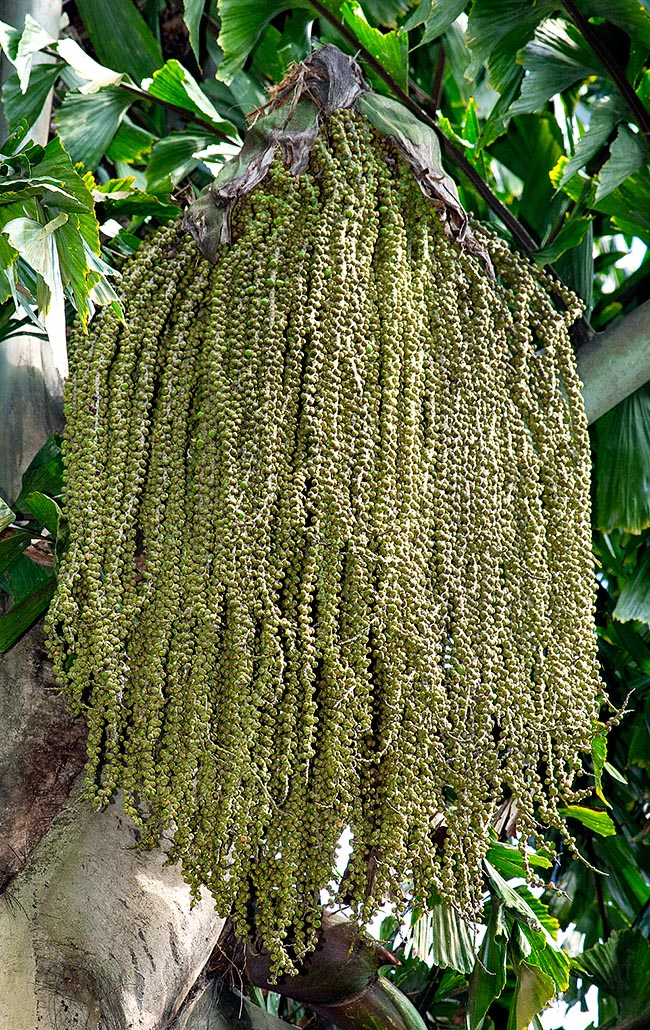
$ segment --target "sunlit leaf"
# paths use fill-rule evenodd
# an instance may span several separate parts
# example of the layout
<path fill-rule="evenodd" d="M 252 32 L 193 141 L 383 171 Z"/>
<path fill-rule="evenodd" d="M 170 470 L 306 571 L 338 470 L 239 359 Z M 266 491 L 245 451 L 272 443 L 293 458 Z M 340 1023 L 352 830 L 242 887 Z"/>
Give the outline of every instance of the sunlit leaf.
<path fill-rule="evenodd" d="M 533 1018 L 545 1008 L 548 1002 L 554 998 L 557 992 L 553 979 L 539 967 L 524 960 L 520 963 L 517 973 L 517 979 L 508 1022 L 508 1030 L 527 1030 Z"/>
<path fill-rule="evenodd" d="M 628 781 L 624 775 L 615 767 L 609 762 L 605 762 L 604 766 L 604 770 L 607 771 L 610 776 L 618 782 L 624 785 L 628 785 Z"/>
<path fill-rule="evenodd" d="M 17 54 L 18 46 L 22 35 L 22 31 L 6 22 L 0 20 L 0 48 L 11 64 L 14 63 Z"/>
<path fill-rule="evenodd" d="M 26 500 L 29 495 L 35 492 L 43 493 L 55 498 L 60 497 L 63 489 L 63 463 L 61 447 L 61 437 L 57 434 L 53 434 L 43 445 L 34 457 L 23 474 L 21 490 L 15 504 L 16 510 L 22 512 L 28 511 Z"/>
<path fill-rule="evenodd" d="M 18 252 L 9 243 L 7 239 L 0 231 L 0 304 L 5 304 L 12 295 L 12 287 L 14 271 L 13 267 L 18 258 Z"/>
<path fill-rule="evenodd" d="M 621 402 L 596 423 L 597 439 L 597 456 L 596 525 L 605 533 L 617 528 L 633 533 L 639 533 L 650 526 L 650 386 L 646 385 Z"/>
<path fill-rule="evenodd" d="M 597 727 L 597 731 L 592 740 L 592 763 L 594 771 L 595 787 L 595 792 L 600 799 L 609 807 L 611 807 L 605 798 L 602 789 L 602 773 L 606 763 L 607 753 L 607 736 L 606 729 L 603 724 L 599 723 Z"/>
<path fill-rule="evenodd" d="M 559 19 L 548 19 L 537 28 L 534 38 L 528 43 L 520 54 L 519 59 L 527 73 L 523 79 L 520 97 L 510 109 L 513 114 L 538 111 L 553 96 L 565 90 L 574 83 L 601 71 L 600 64 L 578 31 L 571 24 Z"/>
<path fill-rule="evenodd" d="M 86 180 L 89 184 L 90 192 L 95 202 L 102 202 L 108 199 L 121 200 L 131 196 L 136 189 L 135 184 L 135 177 L 133 176 L 110 179 L 100 184 L 95 181 L 91 173 L 87 173 Z"/>
<path fill-rule="evenodd" d="M 147 190 L 155 192 L 168 181 L 174 186 L 200 163 L 195 154 L 215 142 L 215 137 L 207 133 L 187 132 L 170 133 L 172 134 L 154 144 L 147 167 Z"/>
<path fill-rule="evenodd" d="M 23 92 L 27 90 L 32 68 L 33 54 L 52 44 L 56 41 L 28 12 L 24 20 L 24 27 L 22 31 L 11 26 L 4 22 L 0 22 L 0 46 L 10 63 L 14 65 L 18 76 L 20 87 Z"/>
<path fill-rule="evenodd" d="M 506 41 L 502 56 L 503 61 L 515 64 L 517 54 L 533 36 L 536 28 L 543 19 L 553 13 L 556 8 L 554 0 L 480 0 L 475 0 L 469 15 L 467 34 L 467 43 L 472 53 L 473 61 L 472 67 L 477 69 L 481 64 L 488 62 L 498 44 Z"/>
<path fill-rule="evenodd" d="M 254 52 L 252 68 L 257 74 L 268 77 L 272 81 L 280 82 L 287 73 L 292 63 L 299 63 L 309 55 L 311 44 L 311 26 L 315 13 L 310 10 L 297 10 L 286 20 L 281 33 L 271 24 L 264 29 Z M 251 102 L 246 96 L 242 96 L 238 88 L 242 78 L 247 73 L 239 72 L 230 83 L 230 88 L 244 111 L 260 105 L 264 100 L 263 96 Z M 243 106 L 243 101 L 251 106 Z"/>
<path fill-rule="evenodd" d="M 470 979 L 466 1014 L 468 1030 L 480 1030 L 488 1010 L 493 1001 L 501 995 L 506 981 L 506 964 L 508 935 L 502 912 L 502 902 L 493 900 L 487 929 Z"/>
<path fill-rule="evenodd" d="M 11 74 L 2 87 L 3 112 L 9 128 L 13 129 L 23 118 L 31 125 L 36 121 L 60 71 L 60 65 L 56 63 L 48 64 L 42 63 L 33 68 L 30 76 L 28 89 L 22 93 L 17 73 Z"/>
<path fill-rule="evenodd" d="M 143 190 L 136 190 L 128 197 L 121 200 L 114 200 L 108 199 L 103 206 L 105 214 L 114 218 L 127 216 L 142 217 L 154 216 L 163 221 L 179 217 L 182 209 L 172 201 L 166 198 L 163 191 L 159 195 L 150 193 Z"/>
<path fill-rule="evenodd" d="M 535 263 L 541 266 L 554 263 L 565 252 L 580 245 L 592 225 L 590 218 L 573 218 L 565 223 L 552 241 L 541 249 L 535 252 L 533 256 Z"/>
<path fill-rule="evenodd" d="M 402 89 L 407 89 L 408 77 L 408 54 L 406 34 L 399 30 L 383 33 L 368 23 L 360 3 L 355 0 L 346 0 L 341 7 L 341 15 L 344 22 L 354 33 L 363 47 L 376 59 Z"/>
<path fill-rule="evenodd" d="M 465 140 L 474 146 L 477 142 L 480 135 L 480 120 L 475 99 L 470 97 L 466 110 L 463 122 L 463 135 Z"/>
<path fill-rule="evenodd" d="M 81 229 L 80 219 L 73 217 L 59 228 L 55 235 L 55 242 L 58 254 L 62 282 L 69 296 L 71 291 L 74 304 L 84 325 L 87 320 L 87 304 L 89 293 L 96 280 L 88 261 L 88 250 Z"/>
<path fill-rule="evenodd" d="M 576 819 L 587 829 L 601 836 L 611 836 L 616 834 L 616 828 L 610 816 L 603 810 L 598 811 L 578 805 L 569 805 L 559 810 L 562 817 Z"/>
<path fill-rule="evenodd" d="M 104 218 L 134 215 L 144 217 L 150 215 L 154 215 L 162 219 L 179 216 L 180 208 L 162 195 L 152 194 L 140 189 L 136 188 L 134 175 L 124 178 L 110 179 L 100 185 L 92 181 L 91 192 L 96 203 L 101 205 Z M 92 266 L 104 276 L 115 274 L 113 269 L 106 265 L 101 269 L 94 261 Z M 91 248 L 95 254 L 99 254 L 99 244 L 94 248 L 90 240 Z"/>
<path fill-rule="evenodd" d="M 509 844 L 495 840 L 491 843 L 486 856 L 488 861 L 499 873 L 505 880 L 525 876 L 525 869 L 523 857 L 519 848 Z M 527 853 L 528 865 L 534 868 L 550 868 L 552 861 L 546 854 L 538 851 L 533 851 L 529 849 Z"/>
<path fill-rule="evenodd" d="M 231 81 L 238 72 L 242 70 L 248 56 L 257 42 L 263 30 L 278 13 L 292 6 L 308 6 L 308 4 L 292 4 L 287 0 L 247 0 L 246 4 L 238 0 L 219 0 L 218 5 L 221 26 L 218 42 L 223 52 L 223 59 L 219 65 L 217 75 L 220 80 L 227 83 Z"/>
<path fill-rule="evenodd" d="M 525 903 L 538 921 L 542 931 L 545 931 L 554 941 L 559 929 L 559 925 L 555 916 L 549 911 L 548 907 L 545 903 L 535 896 L 527 885 L 519 885 L 514 888 L 515 892 Z M 540 932 L 538 929 L 531 932 Z"/>
<path fill-rule="evenodd" d="M 3 270 L 9 287 L 15 310 L 23 319 L 27 318 L 27 325 L 34 328 L 38 336 L 45 338 L 47 334 L 43 319 L 39 317 L 38 304 L 38 298 L 42 293 L 45 304 L 49 303 L 49 290 L 42 280 L 19 255 L 16 260 L 10 267 Z"/>
<path fill-rule="evenodd" d="M 110 160 L 115 162 L 120 161 L 129 164 L 142 162 L 151 149 L 155 140 L 155 136 L 133 123 L 126 113 L 119 125 L 116 133 L 108 147 L 106 153 Z"/>
<path fill-rule="evenodd" d="M 69 216 L 64 212 L 60 212 L 57 216 L 45 225 L 26 217 L 13 219 L 2 227 L 2 232 L 7 234 L 10 244 L 19 252 L 21 256 L 41 277 L 51 295 L 61 289 L 61 275 L 54 234 L 56 230 L 68 220 Z M 49 305 L 49 298 L 40 306 L 43 314 L 47 312 Z"/>
<path fill-rule="evenodd" d="M 560 279 L 568 285 L 585 302 L 585 318 L 590 318 L 593 305 L 594 283 L 594 243 L 593 220 L 589 218 L 587 229 L 580 243 L 568 249 L 553 262 Z"/>
<path fill-rule="evenodd" d="M 95 52 L 100 62 L 108 68 L 131 75 L 137 82 L 150 75 L 164 63 L 159 45 L 137 7 L 131 0 L 77 0 L 76 7 L 91 40 Z"/>
<path fill-rule="evenodd" d="M 26 120 L 23 119 L 20 124 L 16 126 L 2 145 L 2 152 L 3 156 L 13 155 L 18 151 L 29 132 L 29 126 Z M 28 141 L 24 146 L 29 147 Z"/>
<path fill-rule="evenodd" d="M 618 130 L 617 136 L 610 148 L 610 157 L 601 170 L 596 195 L 597 202 L 610 194 L 625 180 L 636 172 L 648 159 L 649 154 L 648 148 L 643 139 L 636 134 L 626 125 L 621 125 Z"/>
<path fill-rule="evenodd" d="M 0 532 L 3 530 L 13 522 L 15 518 L 15 514 L 2 498 L 0 498 Z"/>
<path fill-rule="evenodd" d="M 111 277 L 119 277 L 119 273 L 108 264 L 86 244 L 85 249 L 85 255 L 89 270 L 98 274 L 94 277 L 94 284 L 90 292 L 89 299 L 90 304 L 111 305 L 119 318 L 124 321 L 121 305 L 118 297 L 110 282 Z"/>
<path fill-rule="evenodd" d="M 485 860 L 484 864 L 488 879 L 493 889 L 494 894 L 503 902 L 505 911 L 521 922 L 536 930 L 541 930 L 541 924 L 536 914 L 527 903 L 503 878 L 489 862 Z"/>
<path fill-rule="evenodd" d="M 536 932 L 522 924 L 519 928 L 520 932 L 527 941 L 530 951 L 526 959 L 529 964 L 536 966 L 552 979 L 556 991 L 563 991 L 568 989 L 571 964 L 568 954 L 558 946 L 551 936 L 546 932 Z"/>
<path fill-rule="evenodd" d="M 623 112 L 621 99 L 616 95 L 604 98 L 596 103 L 592 110 L 590 123 L 586 131 L 579 141 L 571 158 L 564 164 L 562 174 L 562 182 L 566 182 L 590 161 L 607 141 Z"/>
<path fill-rule="evenodd" d="M 93 210 L 93 203 L 92 198 L 82 178 L 72 164 L 71 158 L 64 148 L 61 141 L 58 137 L 54 137 L 44 149 L 42 157 L 35 171 L 40 179 L 58 180 L 60 185 L 65 187 L 64 195 L 57 194 L 55 199 L 57 207 L 72 212 L 80 214 L 91 214 Z"/>
<path fill-rule="evenodd" d="M 143 88 L 151 95 L 195 114 L 208 121 L 218 130 L 226 135 L 235 137 L 237 133 L 236 127 L 230 122 L 222 118 L 217 110 L 187 70 L 176 60 L 170 60 L 161 68 L 154 72 L 153 78 L 143 83 Z"/>
<path fill-rule="evenodd" d="M 72 91 L 67 93 L 62 104 L 57 110 L 56 119 L 57 129 L 74 162 L 79 162 L 86 168 L 92 169 L 97 166 L 116 133 L 121 120 L 133 101 L 132 96 L 114 87 L 109 87 L 94 95 L 86 96 Z"/>
<path fill-rule="evenodd" d="M 0 204 L 16 207 L 16 201 L 26 205 L 30 198 L 38 198 L 44 205 L 56 207 L 71 206 L 74 211 L 78 208 L 74 198 L 63 186 L 63 180 L 58 181 L 44 176 L 39 176 L 32 179 L 14 179 L 4 178 L 0 183 Z M 36 215 L 36 211 L 31 205 L 24 210 Z M 2 210 L 3 222 L 7 221 L 6 215 L 8 211 Z"/>
<path fill-rule="evenodd" d="M 411 30 L 420 25 L 424 26 L 423 36 L 417 45 L 421 46 L 442 35 L 458 17 L 466 7 L 466 0 L 424 0 L 416 5 L 410 16 L 404 24 L 405 31 Z"/>
<path fill-rule="evenodd" d="M 474 936 L 468 924 L 454 908 L 442 902 L 433 906 L 429 915 L 431 923 L 431 948 L 428 960 L 434 965 L 440 968 L 451 968 L 459 972 L 469 974 L 474 969 L 475 959 Z"/>
<path fill-rule="evenodd" d="M 80 78 L 86 80 L 86 84 L 80 87 L 80 93 L 85 94 L 92 94 L 108 86 L 117 86 L 124 78 L 124 74 L 105 67 L 94 60 L 73 40 L 68 37 L 59 41 L 55 47 L 60 57 L 69 64 Z"/>
<path fill-rule="evenodd" d="M 444 115 L 440 115 L 437 120 L 439 128 L 448 139 L 455 143 L 461 148 L 470 151 L 472 146 L 454 129 L 449 119 Z"/>
<path fill-rule="evenodd" d="M 57 535 L 59 523 L 62 514 L 61 509 L 54 499 L 40 492 L 32 492 L 25 498 L 25 504 L 35 517 L 53 536 Z"/>
<path fill-rule="evenodd" d="M 548 906 L 533 895 L 528 887 L 523 886 L 516 889 L 526 898 L 528 904 L 538 917 L 540 922 L 540 929 L 536 930 L 524 923 L 518 922 L 517 933 L 514 942 L 516 946 L 515 951 L 531 965 L 536 965 L 552 979 L 558 991 L 566 990 L 569 985 L 569 977 L 571 965 L 568 953 L 561 948 L 556 939 L 559 928 L 559 921 L 549 910 Z"/>
<path fill-rule="evenodd" d="M 98 260 L 101 248 L 100 244 L 98 224 L 94 216 L 84 216 L 76 218 L 76 224 L 87 251 L 87 256 L 92 253 L 93 261 Z M 106 270 L 101 274 L 113 275 L 118 273 L 106 266 Z M 89 268 L 96 266 L 89 264 Z"/>

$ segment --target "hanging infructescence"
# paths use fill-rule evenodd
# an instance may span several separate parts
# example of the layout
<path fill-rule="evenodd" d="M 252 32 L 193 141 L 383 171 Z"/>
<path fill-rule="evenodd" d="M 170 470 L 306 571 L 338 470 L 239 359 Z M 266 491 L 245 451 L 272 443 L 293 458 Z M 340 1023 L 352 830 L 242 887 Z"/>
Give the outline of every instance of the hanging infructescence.
<path fill-rule="evenodd" d="M 49 619 L 50 646 L 60 683 L 89 726 L 89 781 L 100 804 L 122 787 L 127 807 L 153 844 L 164 827 L 174 826 L 175 852 L 191 884 L 208 886 L 224 914 L 233 905 L 237 928 L 258 935 L 282 968 L 315 945 L 322 888 L 336 891 L 335 854 L 341 833 L 350 828 L 352 852 L 341 893 L 363 919 L 387 898 L 425 902 L 432 890 L 468 915 L 477 909 L 491 821 L 504 796 L 513 796 L 522 840 L 547 825 L 565 830 L 561 815 L 590 746 L 599 695 L 589 517 L 589 450 L 585 419 L 567 327 L 580 314 L 577 299 L 480 227 L 471 232 L 452 184 L 439 167 L 435 136 L 400 106 L 367 90 L 355 63 L 327 46 L 294 72 L 252 129 L 243 150 L 179 224 L 160 231 L 135 257 L 124 274 L 125 325 L 109 310 L 74 340 L 65 443 L 70 541 Z"/>

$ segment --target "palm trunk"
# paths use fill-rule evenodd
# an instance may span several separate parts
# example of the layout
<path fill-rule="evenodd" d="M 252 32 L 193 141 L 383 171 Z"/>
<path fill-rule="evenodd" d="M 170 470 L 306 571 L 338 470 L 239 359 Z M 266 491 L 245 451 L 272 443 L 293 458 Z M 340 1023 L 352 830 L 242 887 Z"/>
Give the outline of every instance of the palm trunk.
<path fill-rule="evenodd" d="M 583 394 L 589 422 L 594 422 L 621 401 L 650 380 L 650 301 L 647 301 L 611 328 L 595 336 L 578 351 L 578 371 L 583 383 Z"/>
<path fill-rule="evenodd" d="M 161 1030 L 168 1025 L 206 963 L 222 926 L 208 894 L 191 910 L 189 892 L 176 867 L 165 864 L 165 848 L 144 852 L 137 848 L 135 831 L 116 804 L 98 814 L 87 805 L 78 786 L 64 810 L 30 856 L 24 870 L 13 882 L 0 909 L 0 1025 L 15 1030 L 48 1030 L 75 1026 L 111 1030 Z"/>

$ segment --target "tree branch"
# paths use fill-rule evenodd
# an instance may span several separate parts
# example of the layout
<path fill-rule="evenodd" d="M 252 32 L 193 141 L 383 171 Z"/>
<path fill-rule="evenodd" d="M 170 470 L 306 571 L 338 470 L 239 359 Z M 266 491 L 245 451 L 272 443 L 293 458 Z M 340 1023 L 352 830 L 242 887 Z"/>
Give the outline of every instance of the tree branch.
<path fill-rule="evenodd" d="M 606 69 L 611 77 L 629 108 L 642 132 L 650 137 L 650 113 L 646 109 L 623 71 L 613 57 L 609 50 L 601 41 L 593 29 L 588 20 L 577 7 L 573 0 L 561 0 L 562 5 L 575 25 L 580 31 L 584 39 Z"/>
<path fill-rule="evenodd" d="M 436 66 L 430 99 L 430 103 L 433 109 L 437 110 L 440 105 L 443 87 L 444 74 L 446 66 L 446 53 L 441 40 L 439 57 Z"/>
<path fill-rule="evenodd" d="M 588 420 L 591 424 L 621 401 L 650 380 L 650 301 L 646 301 L 613 327 L 597 334 L 579 349 L 577 354 L 578 372 L 583 383 L 583 394 Z"/>

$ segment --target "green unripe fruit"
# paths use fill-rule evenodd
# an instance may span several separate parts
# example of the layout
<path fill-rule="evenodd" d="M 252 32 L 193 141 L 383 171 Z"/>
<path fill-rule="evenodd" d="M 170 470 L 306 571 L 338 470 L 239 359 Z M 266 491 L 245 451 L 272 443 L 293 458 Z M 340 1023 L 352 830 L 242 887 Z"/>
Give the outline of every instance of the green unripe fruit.
<path fill-rule="evenodd" d="M 491 820 L 505 794 L 513 797 L 523 842 L 543 822 L 557 826 L 590 742 L 599 698 L 589 517 L 589 445 L 567 325 L 579 309 L 568 293 L 569 315 L 558 313 L 540 272 L 486 232 L 475 233 L 495 264 L 496 280 L 444 233 L 440 218 L 391 144 L 379 140 L 359 115 L 334 113 L 330 136 L 317 138 L 306 172 L 296 178 L 276 159 L 269 175 L 233 212 L 233 240 L 211 265 L 176 225 L 161 231 L 134 258 L 124 278 L 125 326 L 106 313 L 74 339 L 74 375 L 67 388 L 66 469 L 70 544 L 49 618 L 50 647 L 60 684 L 89 723 L 89 782 L 102 803 L 120 786 L 148 841 L 175 823 L 175 853 L 194 889 L 207 882 L 224 914 L 233 906 L 239 932 L 260 932 L 279 970 L 288 967 L 287 935 L 298 959 L 314 946 L 322 890 L 333 880 L 337 842 L 349 826 L 353 850 L 344 890 L 360 918 L 369 917 L 388 895 L 399 906 L 406 891 L 423 906 L 432 890 L 470 916 L 477 911 Z"/>

